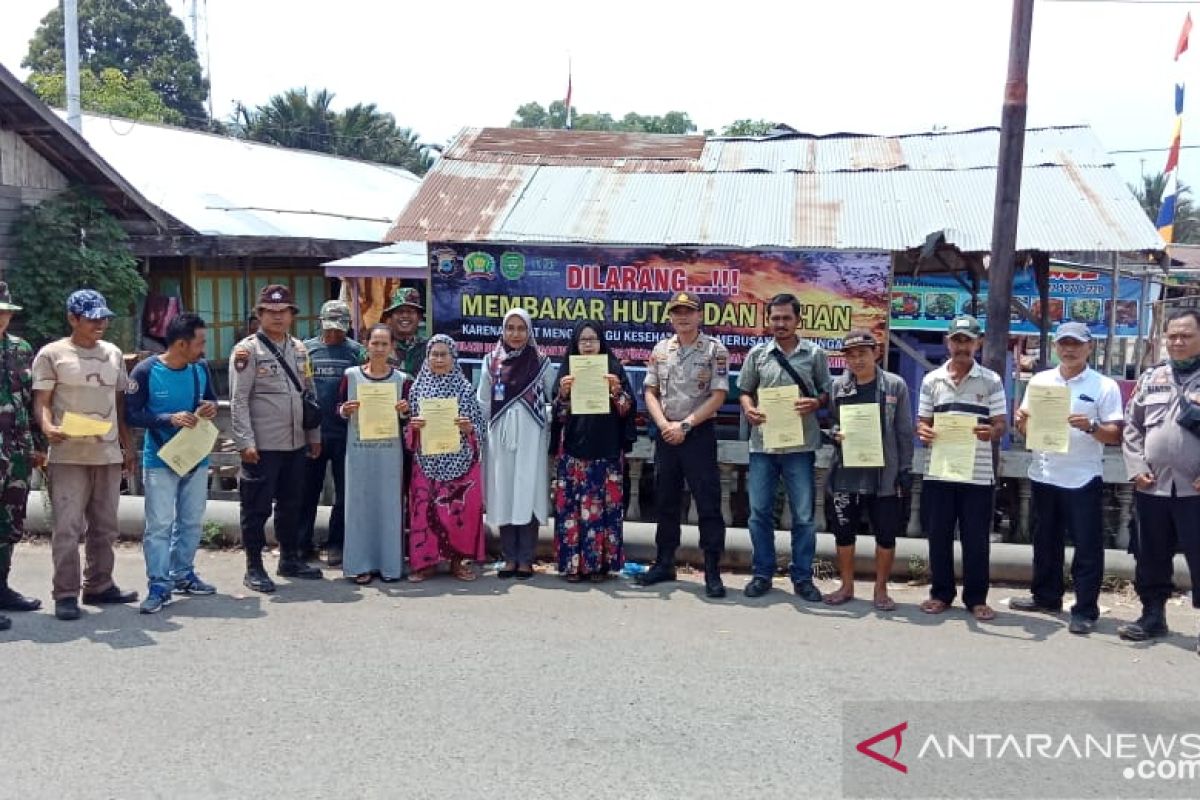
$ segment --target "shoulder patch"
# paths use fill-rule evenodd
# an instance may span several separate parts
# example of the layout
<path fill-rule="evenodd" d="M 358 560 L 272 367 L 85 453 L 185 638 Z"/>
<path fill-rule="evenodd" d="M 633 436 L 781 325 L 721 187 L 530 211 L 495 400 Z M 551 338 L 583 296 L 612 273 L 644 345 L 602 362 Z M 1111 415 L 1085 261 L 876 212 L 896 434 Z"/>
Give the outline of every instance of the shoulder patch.
<path fill-rule="evenodd" d="M 133 395 L 137 393 L 139 389 L 139 383 L 134 379 L 131 376 L 127 382 L 127 386 L 125 392 L 128 395 Z"/>
<path fill-rule="evenodd" d="M 235 369 L 239 372 L 243 371 L 248 365 L 250 355 L 250 351 L 240 346 L 235 348 L 233 354 L 233 358 Z"/>

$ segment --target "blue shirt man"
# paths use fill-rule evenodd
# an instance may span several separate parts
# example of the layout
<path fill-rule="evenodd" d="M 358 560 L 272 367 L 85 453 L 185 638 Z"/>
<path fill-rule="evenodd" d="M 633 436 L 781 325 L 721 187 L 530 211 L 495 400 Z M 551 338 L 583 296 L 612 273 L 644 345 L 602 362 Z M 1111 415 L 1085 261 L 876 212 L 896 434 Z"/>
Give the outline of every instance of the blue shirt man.
<path fill-rule="evenodd" d="M 125 417 L 128 425 L 146 429 L 142 453 L 145 494 L 145 525 L 143 548 L 146 561 L 149 591 L 139 610 L 146 614 L 156 613 L 171 602 L 173 593 L 211 595 L 216 589 L 199 578 L 194 571 L 194 555 L 199 544 L 208 492 L 208 461 L 207 457 L 186 474 L 179 474 L 159 457 L 159 451 L 184 428 L 193 428 L 203 419 L 211 422 L 217 414 L 217 399 L 205 360 L 206 325 L 196 314 L 184 313 L 168 322 L 166 336 L 167 353 L 141 361 L 132 371 L 126 392 Z"/>
<path fill-rule="evenodd" d="M 322 413 L 321 431 L 322 447 L 320 456 L 307 462 L 300 530 L 301 552 L 310 553 L 314 550 L 314 531 L 317 508 L 323 489 L 328 465 L 332 466 L 334 482 L 334 504 L 331 510 L 328 539 L 326 543 L 327 561 L 331 567 L 341 564 L 341 552 L 344 541 L 344 470 L 348 422 L 337 413 L 337 396 L 346 369 L 363 364 L 366 358 L 365 347 L 348 337 L 351 321 L 350 307 L 342 301 L 330 300 L 322 306 L 320 315 L 322 335 L 304 341 L 313 373 L 313 381 Z"/>

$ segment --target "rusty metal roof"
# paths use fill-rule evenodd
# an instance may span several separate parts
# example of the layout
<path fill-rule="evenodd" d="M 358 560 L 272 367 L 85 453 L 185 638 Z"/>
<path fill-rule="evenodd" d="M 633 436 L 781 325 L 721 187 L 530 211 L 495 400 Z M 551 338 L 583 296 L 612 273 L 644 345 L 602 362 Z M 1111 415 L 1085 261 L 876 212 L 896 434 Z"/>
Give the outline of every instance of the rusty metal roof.
<path fill-rule="evenodd" d="M 921 244 L 930 232 L 945 230 L 947 241 L 965 251 L 982 252 L 990 248 L 999 130 L 892 137 L 841 135 L 819 137 L 804 135 L 742 139 L 510 129 L 467 129 L 446 152 L 388 234 L 388 240 L 468 241 L 904 250 Z M 1047 250 L 1158 250 L 1162 241 L 1089 127 L 1031 129 L 1027 134 L 1018 248 Z"/>

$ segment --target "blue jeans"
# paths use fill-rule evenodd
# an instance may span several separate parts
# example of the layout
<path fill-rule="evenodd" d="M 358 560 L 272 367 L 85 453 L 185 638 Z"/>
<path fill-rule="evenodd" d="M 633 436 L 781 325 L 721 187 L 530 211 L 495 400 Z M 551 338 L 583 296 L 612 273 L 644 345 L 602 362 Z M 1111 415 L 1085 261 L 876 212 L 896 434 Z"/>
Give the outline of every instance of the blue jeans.
<path fill-rule="evenodd" d="M 144 475 L 145 497 L 145 529 L 143 543 L 149 586 L 170 590 L 178 580 L 187 576 L 194 568 L 194 556 L 200 541 L 204 513 L 208 495 L 208 469 L 202 465 L 183 478 L 167 467 L 146 469 Z"/>
<path fill-rule="evenodd" d="M 785 454 L 749 453 L 749 489 L 751 510 L 749 528 L 753 551 L 752 569 L 755 577 L 771 578 L 776 570 L 775 549 L 774 502 L 779 479 L 783 479 L 792 517 L 790 574 L 793 583 L 811 580 L 816 542 L 814 515 L 815 480 L 814 471 L 815 453 L 811 451 Z"/>

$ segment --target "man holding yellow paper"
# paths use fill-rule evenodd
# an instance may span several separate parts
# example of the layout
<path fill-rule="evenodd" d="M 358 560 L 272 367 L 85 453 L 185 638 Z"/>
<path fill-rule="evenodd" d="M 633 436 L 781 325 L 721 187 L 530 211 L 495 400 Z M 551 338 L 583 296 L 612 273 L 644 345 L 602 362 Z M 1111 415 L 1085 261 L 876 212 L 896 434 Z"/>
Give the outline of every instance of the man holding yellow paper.
<path fill-rule="evenodd" d="M 1065 543 L 1068 536 L 1075 546 L 1071 572 L 1077 601 L 1071 610 L 1069 632 L 1087 635 L 1094 627 L 1099 616 L 1099 597 L 1104 567 L 1103 515 L 1103 446 L 1121 443 L 1123 413 L 1120 390 L 1115 381 L 1091 369 L 1087 364 L 1092 351 L 1092 337 L 1086 323 L 1064 321 L 1055 331 L 1054 346 L 1060 365 L 1034 375 L 1014 420 L 1019 431 L 1024 435 L 1039 412 L 1030 397 L 1039 387 L 1056 387 L 1069 393 L 1070 409 L 1060 424 L 1068 430 L 1068 450 L 1064 453 L 1034 450 L 1028 472 L 1032 493 L 1033 580 L 1031 596 L 1012 598 L 1011 609 L 1055 614 L 1061 611 L 1065 589 L 1063 573 Z"/>
<path fill-rule="evenodd" d="M 133 455 L 130 433 L 124 421 L 124 399 L 129 380 L 120 348 L 102 338 L 113 315 L 101 293 L 86 288 L 74 292 L 67 298 L 67 318 L 72 334 L 46 345 L 38 353 L 32 366 L 35 414 L 49 442 L 49 490 L 53 509 L 52 556 L 54 564 L 53 594 L 57 619 L 75 620 L 80 618 L 79 599 L 81 585 L 84 604 L 119 604 L 136 602 L 138 592 L 123 592 L 113 583 L 114 545 L 118 535 L 118 508 L 122 471 L 133 469 Z M 64 430 L 63 421 L 68 412 L 107 424 L 107 432 L 101 435 L 73 437 Z M 84 569 L 80 571 L 79 541 L 86 536 Z"/>
<path fill-rule="evenodd" d="M 816 540 L 814 517 L 815 452 L 820 445 L 820 430 L 815 413 L 827 403 L 831 384 L 826 354 L 820 347 L 801 338 L 797 331 L 801 308 L 798 300 L 790 293 L 773 296 L 768 307 L 768 320 L 774 340 L 754 347 L 747 356 L 738 379 L 742 409 L 752 428 L 749 449 L 750 534 L 753 548 L 753 576 L 744 589 L 746 597 L 759 597 L 770 591 L 776 567 L 774 517 L 774 500 L 781 479 L 787 492 L 792 521 L 790 575 L 795 593 L 808 602 L 820 602 L 823 596 L 812 580 Z M 759 393 L 770 388 L 786 388 L 794 394 L 788 421 L 803 431 L 803 443 L 780 449 L 770 449 L 764 439 L 763 426 L 777 422 L 779 414 L 764 412 Z"/>
<path fill-rule="evenodd" d="M 196 314 L 184 313 L 169 321 L 165 335 L 166 353 L 143 360 L 132 370 L 124 414 L 129 426 L 145 429 L 142 454 L 145 495 L 145 525 L 143 543 L 149 590 L 140 608 L 142 614 L 156 613 L 171 602 L 173 594 L 212 595 L 217 590 L 197 576 L 193 561 L 200 541 L 208 491 L 208 457 L 203 458 L 188 474 L 180 475 L 159 457 L 159 452 L 183 430 L 195 428 L 200 420 L 214 421 L 217 413 L 217 399 L 204 357 L 207 338 L 206 323 Z"/>
<path fill-rule="evenodd" d="M 994 469 L 991 444 L 1004 436 L 1007 418 L 1007 401 L 1001 377 L 974 361 L 983 341 L 983 329 L 972 315 L 959 315 L 952 320 L 946 338 L 949 360 L 941 367 L 926 374 L 921 384 L 918 414 L 917 436 L 927 448 L 933 446 L 938 435 L 934 423 L 935 414 L 955 414 L 974 420 L 975 452 L 969 479 L 953 480 L 927 473 L 922 484 L 922 516 L 927 528 L 931 582 L 930 597 L 919 606 L 927 614 L 945 613 L 956 596 L 954 568 L 954 535 L 957 528 L 962 546 L 963 574 L 963 603 L 978 622 L 994 620 L 996 612 L 987 605 L 990 569 L 990 538 L 993 502 Z"/>
<path fill-rule="evenodd" d="M 842 587 L 824 597 L 827 604 L 840 605 L 854 598 L 854 552 L 856 535 L 865 514 L 875 538 L 876 577 L 872 602 L 877 611 L 893 611 L 896 606 L 886 587 L 894 559 L 896 541 L 909 517 L 902 510 L 902 498 L 912 490 L 913 418 L 907 386 L 902 378 L 877 367 L 878 345 L 872 332 L 856 328 L 843 337 L 843 349 L 847 370 L 832 382 L 831 407 L 834 424 L 830 432 L 836 444 L 827 484 L 827 502 L 837 547 L 837 565 Z"/>

